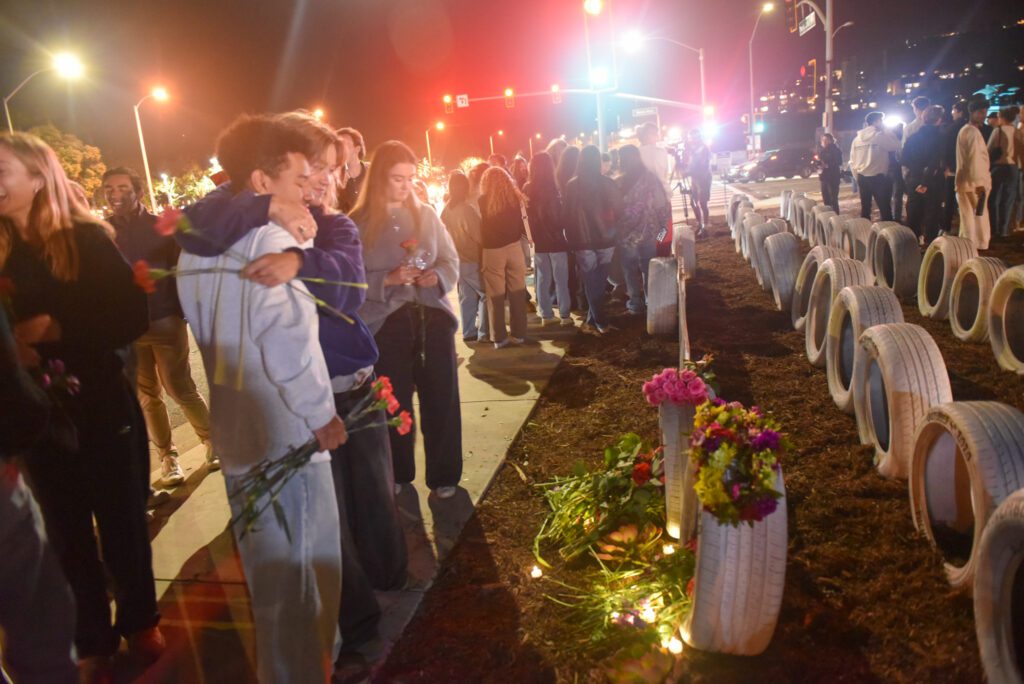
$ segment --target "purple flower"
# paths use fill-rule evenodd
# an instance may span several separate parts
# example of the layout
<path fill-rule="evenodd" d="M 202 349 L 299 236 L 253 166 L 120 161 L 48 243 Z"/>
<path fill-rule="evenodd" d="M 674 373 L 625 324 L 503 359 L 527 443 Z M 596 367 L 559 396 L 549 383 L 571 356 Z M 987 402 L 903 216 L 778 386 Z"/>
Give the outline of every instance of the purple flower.
<path fill-rule="evenodd" d="M 780 445 L 780 436 L 775 430 L 765 429 L 755 436 L 751 442 L 751 447 L 756 451 L 772 450 L 773 451 L 778 449 Z"/>
<path fill-rule="evenodd" d="M 51 378 L 49 374 L 43 374 L 41 378 L 41 383 L 44 389 L 49 389 L 52 383 Z"/>

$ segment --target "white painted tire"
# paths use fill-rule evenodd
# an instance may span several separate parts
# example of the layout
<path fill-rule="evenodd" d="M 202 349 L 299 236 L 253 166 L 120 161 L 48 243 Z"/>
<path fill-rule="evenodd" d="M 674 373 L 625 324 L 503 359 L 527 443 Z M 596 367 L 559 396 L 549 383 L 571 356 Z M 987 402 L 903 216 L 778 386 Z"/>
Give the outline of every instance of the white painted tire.
<path fill-rule="evenodd" d="M 812 212 L 817 203 L 809 198 L 803 198 L 800 202 L 798 206 L 796 227 L 798 236 L 805 240 L 808 238 L 808 226 L 811 222 L 812 218 Z"/>
<path fill-rule="evenodd" d="M 865 255 L 865 263 L 874 275 L 874 256 L 878 238 L 883 229 L 891 226 L 898 227 L 902 225 L 896 222 L 886 221 L 873 223 L 871 227 L 871 232 L 868 238 L 866 254 Z"/>
<path fill-rule="evenodd" d="M 727 213 L 727 222 L 731 233 L 734 229 L 737 215 L 740 203 L 743 201 L 743 195 L 735 194 L 730 197 Z"/>
<path fill-rule="evenodd" d="M 860 261 L 839 257 L 826 259 L 821 265 L 813 282 L 808 303 L 804 329 L 805 335 L 805 351 L 809 362 L 816 367 L 825 367 L 829 320 L 833 305 L 840 292 L 846 287 L 871 284 L 871 275 Z"/>
<path fill-rule="evenodd" d="M 657 257 L 650 260 L 648 281 L 647 333 L 651 335 L 675 335 L 678 331 L 678 261 L 672 257 Z"/>
<path fill-rule="evenodd" d="M 873 255 L 873 271 L 878 285 L 892 289 L 903 302 L 916 297 L 918 277 L 921 263 L 921 254 L 917 236 L 911 229 L 905 226 L 887 226 L 880 231 L 877 238 Z"/>
<path fill-rule="evenodd" d="M 830 233 L 830 223 L 832 218 L 837 216 L 833 210 L 826 208 L 815 215 L 814 232 L 814 244 L 824 246 L 838 246 L 831 243 L 829 239 Z"/>
<path fill-rule="evenodd" d="M 736 254 L 742 254 L 742 246 L 743 234 L 745 223 L 745 219 L 748 214 L 756 213 L 752 207 L 741 207 L 736 222 L 733 233 L 733 237 L 735 245 Z"/>
<path fill-rule="evenodd" d="M 768 292 L 772 291 L 771 278 L 771 268 L 768 262 L 765 246 L 766 239 L 781 232 L 779 228 L 773 221 L 755 226 L 750 230 L 748 240 L 751 256 L 751 262 L 758 282 L 764 291 Z"/>
<path fill-rule="evenodd" d="M 1000 367 L 1024 376 L 1024 266 L 1016 266 L 1005 271 L 996 282 L 992 292 L 988 310 L 989 337 L 993 352 Z"/>
<path fill-rule="evenodd" d="M 679 259 L 681 259 L 682 268 L 682 272 L 685 278 L 693 278 L 696 272 L 696 264 L 695 233 L 692 227 L 684 225 L 676 227 L 673 238 L 673 254 Z"/>
<path fill-rule="evenodd" d="M 989 310 L 992 291 L 997 280 L 1008 267 L 1002 260 L 992 257 L 979 257 L 967 260 L 957 271 L 951 287 L 949 317 L 953 334 L 958 339 L 965 342 L 985 342 L 989 335 Z"/>
<path fill-rule="evenodd" d="M 840 250 L 832 247 L 813 247 L 804 259 L 797 273 L 790 305 L 791 321 L 795 330 L 803 332 L 812 287 L 819 268 L 824 261 L 831 258 L 839 258 L 843 256 Z"/>
<path fill-rule="evenodd" d="M 769 223 L 775 225 L 779 228 L 779 232 L 791 232 L 789 225 L 786 221 L 780 218 L 776 217 L 768 220 Z"/>
<path fill-rule="evenodd" d="M 952 587 L 972 591 L 978 547 L 985 525 L 998 506 L 1015 491 L 1024 487 L 1024 413 L 1009 405 L 991 401 L 953 402 L 932 407 L 917 430 L 915 446 L 910 466 L 909 491 L 914 524 L 943 555 L 946 576 Z"/>
<path fill-rule="evenodd" d="M 874 325 L 863 332 L 860 339 L 861 353 L 855 362 L 853 381 L 855 411 L 861 443 L 874 446 L 876 467 L 882 476 L 905 479 L 908 475 L 917 427 L 932 406 L 952 401 L 952 393 L 946 368 L 938 347 L 932 337 L 920 326 L 904 323 Z"/>
<path fill-rule="evenodd" d="M 1024 491 L 1017 491 L 1006 499 L 991 516 L 981 536 L 976 562 L 973 599 L 975 628 L 983 667 L 988 683 L 1020 683 L 1024 677 L 1024 645 L 1020 640 L 1024 627 L 1022 623 L 1024 586 Z"/>
<path fill-rule="evenodd" d="M 779 208 L 780 216 L 785 218 L 788 214 L 788 210 L 793 196 L 793 190 L 783 190 L 780 194 Z"/>
<path fill-rule="evenodd" d="M 784 218 L 791 226 L 795 226 L 797 205 L 806 196 L 801 192 L 793 192 L 788 207 L 788 211 Z"/>
<path fill-rule="evenodd" d="M 948 319 L 951 287 L 956 274 L 961 265 L 968 260 L 978 256 L 976 248 L 971 240 L 952 236 L 944 236 L 936 239 L 928 246 L 921 264 L 917 288 L 917 298 L 919 311 L 925 317 L 940 320 Z"/>
<path fill-rule="evenodd" d="M 853 373 L 861 348 L 859 341 L 863 331 L 875 325 L 890 323 L 904 323 L 903 309 L 892 290 L 875 286 L 853 286 L 842 289 L 833 304 L 829 319 L 826 346 L 826 372 L 830 395 L 839 409 L 850 414 L 854 413 Z"/>
<path fill-rule="evenodd" d="M 685 643 L 701 651 L 750 656 L 762 653 L 769 645 L 776 626 L 784 590 L 787 549 L 787 515 L 784 482 L 780 471 L 776 480 L 776 490 L 783 494 L 776 511 L 752 525 L 742 523 L 735 527 L 721 524 L 709 513 L 701 512 L 697 541 L 692 609 L 680 629 Z"/>
<path fill-rule="evenodd" d="M 865 263 L 871 270 L 871 264 L 867 263 L 867 255 L 868 245 L 872 231 L 872 225 L 869 220 L 860 218 L 847 219 L 844 225 L 840 246 L 849 257 L 857 259 Z"/>
<path fill-rule="evenodd" d="M 753 212 L 746 215 L 743 220 L 743 226 L 740 243 L 742 256 L 748 263 L 751 262 L 751 257 L 750 234 L 752 229 L 767 222 L 765 218 L 759 213 Z"/>
<path fill-rule="evenodd" d="M 777 310 L 782 311 L 790 311 L 795 282 L 800 268 L 801 262 L 799 251 L 800 243 L 798 238 L 790 232 L 769 235 L 764 244 L 766 259 L 768 266 L 765 275 L 770 283 Z"/>

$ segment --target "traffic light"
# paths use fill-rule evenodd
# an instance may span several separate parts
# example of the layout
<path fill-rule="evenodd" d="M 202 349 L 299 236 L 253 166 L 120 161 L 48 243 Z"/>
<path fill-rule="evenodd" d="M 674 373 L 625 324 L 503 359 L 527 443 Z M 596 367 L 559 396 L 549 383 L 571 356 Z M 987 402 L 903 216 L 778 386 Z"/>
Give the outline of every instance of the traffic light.
<path fill-rule="evenodd" d="M 446 114 L 453 114 L 453 97 L 449 94 L 445 94 L 443 97 L 444 109 Z"/>
<path fill-rule="evenodd" d="M 799 29 L 799 19 L 797 7 L 798 3 L 798 0 L 785 0 L 785 21 L 790 33 L 796 33 Z"/>
<path fill-rule="evenodd" d="M 509 109 L 514 108 L 515 104 L 514 91 L 512 88 L 506 88 L 504 91 L 504 99 L 505 107 Z"/>
<path fill-rule="evenodd" d="M 755 112 L 754 115 L 753 134 L 760 134 L 764 133 L 766 126 L 765 127 L 764 114 L 761 112 Z"/>
<path fill-rule="evenodd" d="M 554 84 L 551 86 L 552 102 L 554 104 L 560 104 L 562 101 L 562 97 L 559 84 Z"/>

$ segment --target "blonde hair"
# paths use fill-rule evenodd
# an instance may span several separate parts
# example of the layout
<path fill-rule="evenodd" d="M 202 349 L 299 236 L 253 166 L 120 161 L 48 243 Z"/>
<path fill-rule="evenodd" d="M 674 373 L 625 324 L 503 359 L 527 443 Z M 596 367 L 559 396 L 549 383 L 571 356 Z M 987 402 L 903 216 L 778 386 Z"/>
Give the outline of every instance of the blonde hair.
<path fill-rule="evenodd" d="M 99 227 L 112 237 L 113 229 L 106 223 L 96 220 L 74 196 L 65 173 L 54 151 L 40 138 L 27 133 L 0 134 L 0 145 L 13 153 L 33 177 L 42 180 L 42 186 L 34 196 L 27 223 L 29 240 L 40 252 L 51 273 L 59 280 L 69 282 L 77 279 L 79 272 L 79 254 L 72 230 L 75 224 L 91 224 Z M 0 268 L 4 267 L 12 249 L 17 228 L 11 219 L 0 216 Z"/>
<path fill-rule="evenodd" d="M 481 189 L 482 193 L 481 208 L 482 213 L 492 215 L 496 214 L 506 209 L 518 206 L 527 200 L 517 188 L 511 176 L 505 169 L 498 167 L 492 167 L 484 173 L 481 182 Z"/>

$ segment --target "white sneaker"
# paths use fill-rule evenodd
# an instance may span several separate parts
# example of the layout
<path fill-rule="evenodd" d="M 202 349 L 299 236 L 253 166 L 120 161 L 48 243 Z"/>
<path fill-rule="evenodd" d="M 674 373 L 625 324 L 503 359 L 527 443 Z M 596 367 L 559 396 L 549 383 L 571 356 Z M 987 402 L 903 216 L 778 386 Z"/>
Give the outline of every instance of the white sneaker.
<path fill-rule="evenodd" d="M 511 344 L 511 338 L 508 337 L 503 340 L 499 342 L 494 342 L 495 349 L 503 349 Z"/>
<path fill-rule="evenodd" d="M 185 479 L 183 472 L 178 462 L 178 454 L 172 451 L 162 458 L 161 467 L 161 478 L 160 483 L 165 486 L 176 486 L 182 484 Z"/>
<path fill-rule="evenodd" d="M 202 443 L 204 444 L 206 450 L 205 457 L 205 461 L 209 470 L 214 471 L 219 470 L 221 466 L 219 458 L 213 453 L 213 445 L 209 440 Z"/>
<path fill-rule="evenodd" d="M 451 498 L 455 495 L 457 491 L 457 487 L 453 486 L 443 486 L 433 490 L 439 499 L 446 499 Z"/>

